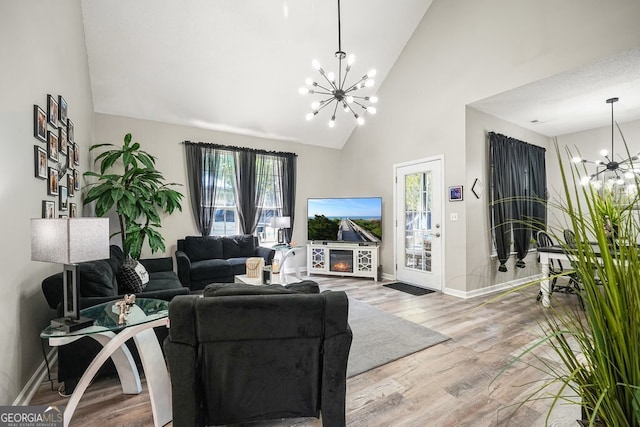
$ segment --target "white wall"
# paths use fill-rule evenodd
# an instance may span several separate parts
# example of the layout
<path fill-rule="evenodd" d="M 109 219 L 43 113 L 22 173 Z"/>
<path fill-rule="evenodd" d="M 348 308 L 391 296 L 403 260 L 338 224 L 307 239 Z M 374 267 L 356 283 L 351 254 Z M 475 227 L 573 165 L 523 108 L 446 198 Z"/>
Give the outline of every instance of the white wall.
<path fill-rule="evenodd" d="M 380 99 L 377 116 L 368 118 L 366 125 L 356 130 L 344 148 L 342 157 L 341 180 L 346 194 L 378 194 L 384 198 L 384 241 L 381 252 L 383 271 L 388 274 L 393 272 L 393 247 L 392 164 L 442 154 L 445 159 L 445 187 L 462 184 L 468 194 L 482 158 L 469 154 L 465 128 L 465 106 L 475 101 L 579 66 L 634 46 L 640 38 L 640 28 L 636 24 L 640 11 L 640 2 L 633 0 L 617 0 L 607 3 L 594 0 L 571 0 L 560 2 L 549 0 L 455 0 L 435 0 L 412 36 L 378 93 Z M 471 241 L 469 216 L 475 215 L 477 207 L 465 196 L 465 202 L 445 205 L 445 219 L 452 212 L 458 212 L 458 222 L 447 222 L 445 240 L 445 287 L 462 292 L 480 285 L 470 277 L 469 253 L 477 247 L 488 247 L 487 237 Z"/>
<path fill-rule="evenodd" d="M 41 217 L 41 200 L 56 200 L 56 209 L 59 201 L 46 193 L 46 182 L 34 177 L 34 145 L 46 146 L 33 137 L 33 104 L 46 107 L 47 94 L 63 95 L 69 104 L 69 117 L 74 121 L 76 139 L 81 147 L 81 171 L 85 171 L 88 161 L 87 150 L 91 141 L 93 125 L 93 108 L 90 90 L 80 0 L 60 0 L 55 2 L 32 0 L 16 1 L 3 1 L 0 5 L 0 55 L 2 62 L 0 69 L 0 146 L 4 152 L 0 159 L 0 222 L 2 226 L 0 252 L 2 279 L 0 283 L 0 338 L 3 350 L 0 354 L 0 405 L 10 405 L 43 359 L 39 334 L 54 315 L 47 305 L 40 288 L 41 280 L 51 273 L 62 271 L 62 266 L 30 261 L 30 218 Z M 74 201 L 80 203 L 77 195 Z"/>
<path fill-rule="evenodd" d="M 177 239 L 190 235 L 199 235 L 191 210 L 187 186 L 186 159 L 182 142 L 186 140 L 285 152 L 293 152 L 298 154 L 297 165 L 296 206 L 294 229 L 292 240 L 302 244 L 306 243 L 306 202 L 308 197 L 321 197 L 335 194 L 339 185 L 334 169 L 339 162 L 340 150 L 300 144 L 284 141 L 253 137 L 143 120 L 103 114 L 96 114 L 95 137 L 96 143 L 110 143 L 121 145 L 124 134 L 131 133 L 135 141 L 139 142 L 144 150 L 157 157 L 156 168 L 162 172 L 167 182 L 175 182 L 183 185 L 179 190 L 185 195 L 183 210 L 163 219 L 162 233 L 165 238 L 167 250 L 166 256 L 175 253 Z M 143 257 L 151 256 L 149 248 L 146 244 L 143 250 Z"/>

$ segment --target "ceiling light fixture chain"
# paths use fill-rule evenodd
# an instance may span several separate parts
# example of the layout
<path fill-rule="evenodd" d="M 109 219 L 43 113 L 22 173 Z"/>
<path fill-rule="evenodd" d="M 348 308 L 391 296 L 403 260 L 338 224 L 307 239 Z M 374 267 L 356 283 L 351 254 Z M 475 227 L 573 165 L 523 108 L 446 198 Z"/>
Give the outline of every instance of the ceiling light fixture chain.
<path fill-rule="evenodd" d="M 598 179 L 598 177 L 608 171 L 612 172 L 615 176 L 614 183 L 620 185 L 625 184 L 625 179 L 634 179 L 640 172 L 633 167 L 633 162 L 639 159 L 638 155 L 634 156 L 630 156 L 626 159 L 620 161 L 616 161 L 614 147 L 614 128 L 617 126 L 624 142 L 624 137 L 618 125 L 614 119 L 614 104 L 620 100 L 616 96 L 606 100 L 606 103 L 611 105 L 611 150 L 609 153 L 606 149 L 600 150 L 600 155 L 604 157 L 605 161 L 600 160 L 594 161 L 587 160 L 577 156 L 571 160 L 575 163 L 588 163 L 596 165 L 596 173 L 581 178 L 581 183 L 585 185 Z"/>
<path fill-rule="evenodd" d="M 334 72 L 326 73 L 320 65 L 319 61 L 315 59 L 311 63 L 328 84 L 328 88 L 310 78 L 306 79 L 307 87 L 301 87 L 299 91 L 302 94 L 317 94 L 326 96 L 322 100 L 313 102 L 311 106 L 313 111 L 306 115 L 306 119 L 310 120 L 326 107 L 335 102 L 332 115 L 328 126 L 334 128 L 338 106 L 342 106 L 345 112 L 351 113 L 360 125 L 364 124 L 364 119 L 353 109 L 352 105 L 357 105 L 370 114 L 376 114 L 376 108 L 370 105 L 377 102 L 377 96 L 357 96 L 352 93 L 367 87 L 373 87 L 376 69 L 371 70 L 358 81 L 349 86 L 346 85 L 347 77 L 355 59 L 354 55 L 347 56 L 341 45 L 341 13 L 340 0 L 338 0 L 338 50 L 334 53 L 338 60 L 338 77 L 336 81 Z M 342 75 L 342 62 L 346 57 L 348 62 Z"/>

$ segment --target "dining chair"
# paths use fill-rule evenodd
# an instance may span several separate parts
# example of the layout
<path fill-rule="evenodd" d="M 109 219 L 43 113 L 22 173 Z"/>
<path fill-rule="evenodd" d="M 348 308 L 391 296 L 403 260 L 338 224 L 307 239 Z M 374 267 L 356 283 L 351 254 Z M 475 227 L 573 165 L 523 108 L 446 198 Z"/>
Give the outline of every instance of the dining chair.
<path fill-rule="evenodd" d="M 580 283 L 574 269 L 567 271 L 560 260 L 554 259 L 550 259 L 549 272 L 550 276 L 556 276 L 551 279 L 551 288 L 550 293 L 555 293 L 576 294 L 582 307 L 583 303 L 580 293 Z M 546 232 L 541 230 L 536 233 L 536 244 L 538 248 L 557 246 L 551 236 Z M 570 248 L 575 245 L 575 235 L 569 230 L 565 230 L 564 236 L 565 238 L 565 248 Z M 566 284 L 558 284 L 558 275 L 564 273 L 568 281 Z M 538 293 L 537 300 L 540 301 L 542 297 L 542 292 Z"/>

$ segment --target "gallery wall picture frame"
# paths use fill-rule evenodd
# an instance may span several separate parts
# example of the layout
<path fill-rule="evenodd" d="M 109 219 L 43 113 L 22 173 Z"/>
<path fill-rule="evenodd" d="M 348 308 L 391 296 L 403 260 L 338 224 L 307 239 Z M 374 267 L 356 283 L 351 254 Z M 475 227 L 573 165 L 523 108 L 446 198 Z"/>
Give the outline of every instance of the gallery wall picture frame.
<path fill-rule="evenodd" d="M 463 187 L 462 185 L 459 185 L 455 186 L 450 186 L 449 189 L 449 201 L 462 201 L 463 199 Z"/>
<path fill-rule="evenodd" d="M 48 177 L 48 172 L 47 151 L 43 148 L 36 145 L 34 148 L 34 161 L 35 161 L 34 165 L 35 177 L 46 180 Z"/>
<path fill-rule="evenodd" d="M 77 217 L 77 204 L 75 203 L 69 203 L 69 216 L 70 218 L 74 218 Z"/>
<path fill-rule="evenodd" d="M 67 181 L 68 193 L 69 197 L 73 197 L 75 194 L 75 177 L 73 173 L 69 173 L 67 176 Z"/>
<path fill-rule="evenodd" d="M 59 153 L 66 156 L 68 155 L 68 142 L 66 129 L 62 127 L 60 127 L 58 136 L 59 140 Z"/>
<path fill-rule="evenodd" d="M 53 196 L 57 196 L 58 194 L 59 179 L 58 174 L 59 176 L 59 172 L 56 168 L 50 167 L 48 169 L 48 194 Z"/>
<path fill-rule="evenodd" d="M 56 132 L 48 131 L 48 142 L 47 146 L 48 150 L 48 155 L 49 159 L 56 161 L 58 160 L 59 144 L 59 140 Z"/>
<path fill-rule="evenodd" d="M 39 140 L 46 143 L 47 141 L 47 115 L 43 109 L 37 105 L 34 105 L 34 137 Z"/>
<path fill-rule="evenodd" d="M 74 179 L 74 191 L 79 191 L 80 189 L 79 172 L 77 169 L 73 169 L 72 172 Z"/>
<path fill-rule="evenodd" d="M 73 157 L 73 164 L 77 166 L 79 166 L 79 147 L 77 143 L 75 143 L 73 149 L 74 147 L 73 152 L 74 156 Z"/>
<path fill-rule="evenodd" d="M 73 143 L 75 142 L 74 131 L 74 126 L 73 122 L 69 119 L 67 119 L 67 129 L 68 139 L 69 143 Z"/>
<path fill-rule="evenodd" d="M 59 118 L 58 116 L 59 122 L 61 127 L 66 127 L 67 123 L 68 115 L 67 117 L 68 110 L 68 106 L 67 101 L 63 98 L 62 94 L 58 96 L 59 110 Z"/>
<path fill-rule="evenodd" d="M 42 218 L 48 219 L 55 218 L 55 202 L 51 200 L 43 200 L 42 203 Z"/>
<path fill-rule="evenodd" d="M 60 185 L 59 188 L 59 210 L 62 211 L 66 211 L 68 206 L 68 202 L 67 187 Z"/>
<path fill-rule="evenodd" d="M 68 162 L 70 166 L 74 164 L 74 155 L 75 157 L 74 148 L 74 144 L 68 142 L 67 156 L 69 161 L 70 162 Z"/>
<path fill-rule="evenodd" d="M 48 101 L 47 103 L 48 107 L 47 120 L 49 124 L 56 128 L 58 127 L 59 110 L 59 106 L 58 102 L 55 97 L 50 94 L 49 93 L 47 97 Z"/>

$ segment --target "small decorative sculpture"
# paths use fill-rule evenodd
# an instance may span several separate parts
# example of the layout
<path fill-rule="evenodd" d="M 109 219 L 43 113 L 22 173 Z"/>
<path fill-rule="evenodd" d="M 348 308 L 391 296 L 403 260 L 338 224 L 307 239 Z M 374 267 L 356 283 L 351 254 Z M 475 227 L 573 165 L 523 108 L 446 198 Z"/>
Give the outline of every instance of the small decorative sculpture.
<path fill-rule="evenodd" d="M 131 306 L 135 304 L 135 294 L 125 294 L 123 299 L 116 302 L 115 305 L 119 308 L 120 312 L 118 316 L 118 324 L 123 326 L 126 322 Z"/>

